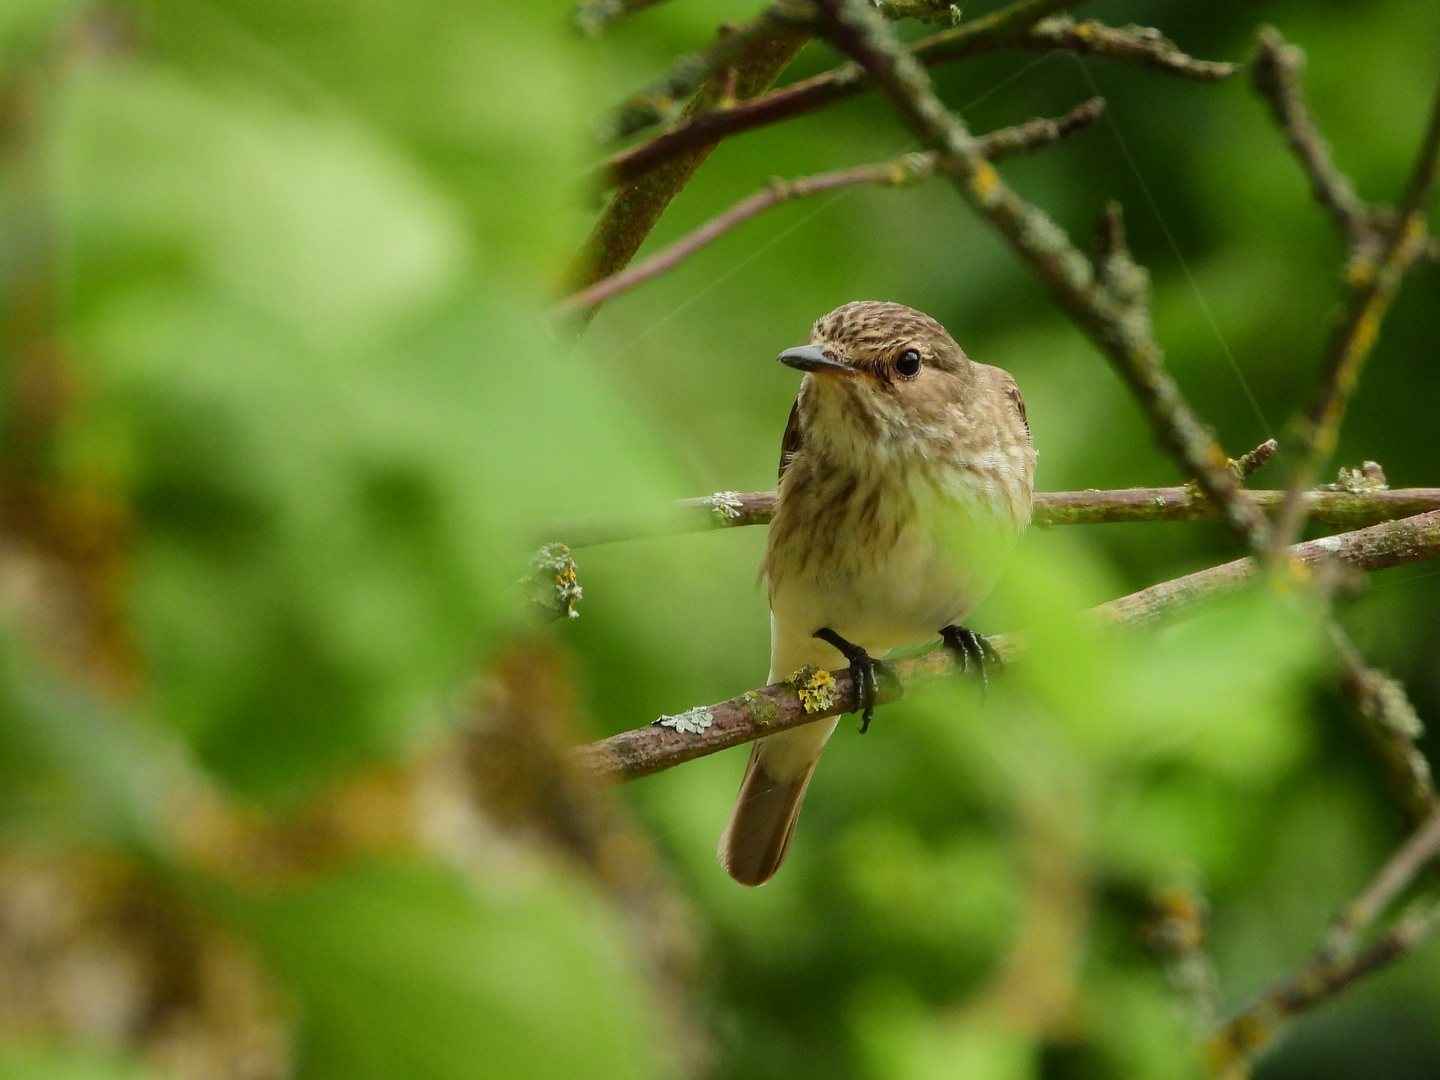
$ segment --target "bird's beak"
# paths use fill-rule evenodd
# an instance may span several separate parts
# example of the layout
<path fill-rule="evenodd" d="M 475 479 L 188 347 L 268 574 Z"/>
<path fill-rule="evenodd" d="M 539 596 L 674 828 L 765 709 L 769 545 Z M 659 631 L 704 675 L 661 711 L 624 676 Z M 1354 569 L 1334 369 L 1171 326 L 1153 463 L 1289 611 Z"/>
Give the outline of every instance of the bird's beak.
<path fill-rule="evenodd" d="M 821 372 L 828 371 L 852 373 L 858 369 L 834 358 L 829 351 L 817 345 L 807 345 L 789 349 L 781 353 L 777 359 L 782 363 L 805 372 Z"/>

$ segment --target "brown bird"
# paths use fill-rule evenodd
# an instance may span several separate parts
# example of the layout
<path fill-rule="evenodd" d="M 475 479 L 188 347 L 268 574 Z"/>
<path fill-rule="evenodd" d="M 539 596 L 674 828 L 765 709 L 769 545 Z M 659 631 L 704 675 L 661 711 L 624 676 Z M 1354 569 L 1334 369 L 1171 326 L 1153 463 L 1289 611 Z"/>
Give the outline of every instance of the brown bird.
<path fill-rule="evenodd" d="M 983 638 L 958 625 L 989 593 L 1030 518 L 1035 460 L 1021 393 L 1007 371 L 971 361 L 940 324 L 920 311 L 888 302 L 852 302 L 816 321 L 807 345 L 782 352 L 778 360 L 805 373 L 782 440 L 779 489 L 762 569 L 771 604 L 771 683 L 787 679 L 805 664 L 830 669 L 844 659 L 857 679 L 865 732 L 874 707 L 876 655 L 939 636 L 969 664 L 998 660 Z M 737 802 L 720 844 L 720 860 L 734 879 L 752 887 L 771 879 L 785 857 L 808 781 L 837 720 L 828 719 L 761 739 L 754 746 Z"/>

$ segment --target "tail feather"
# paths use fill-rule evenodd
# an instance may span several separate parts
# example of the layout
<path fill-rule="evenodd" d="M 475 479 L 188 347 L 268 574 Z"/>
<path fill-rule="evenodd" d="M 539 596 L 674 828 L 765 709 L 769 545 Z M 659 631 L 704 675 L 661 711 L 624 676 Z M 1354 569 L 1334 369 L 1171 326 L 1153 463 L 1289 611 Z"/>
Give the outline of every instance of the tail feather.
<path fill-rule="evenodd" d="M 759 886 L 769 880 L 780 867 L 788 850 L 805 792 L 818 760 L 812 760 L 797 776 L 785 781 L 774 780 L 766 770 L 764 756 L 758 743 L 751 755 L 736 804 L 720 842 L 719 856 L 723 866 L 733 879 L 745 886 Z"/>

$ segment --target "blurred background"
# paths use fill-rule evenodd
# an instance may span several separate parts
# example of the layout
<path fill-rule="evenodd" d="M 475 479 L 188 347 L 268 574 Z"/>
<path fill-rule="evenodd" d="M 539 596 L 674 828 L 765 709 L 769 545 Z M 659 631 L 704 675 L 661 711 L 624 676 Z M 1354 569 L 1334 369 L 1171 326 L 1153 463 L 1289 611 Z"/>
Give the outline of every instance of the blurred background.
<path fill-rule="evenodd" d="M 1204 897 L 1222 1010 L 1236 1008 L 1296 966 L 1406 831 L 1380 770 L 1338 695 L 1314 624 L 1301 606 L 1251 595 L 1146 638 L 1093 641 L 1076 617 L 1085 606 L 1238 555 L 1234 539 L 1210 522 L 1033 529 L 975 628 L 1032 628 L 1035 653 L 985 699 L 958 685 L 884 708 L 863 740 L 845 718 L 814 781 L 787 866 L 761 891 L 735 886 L 713 856 L 747 753 L 731 749 L 600 796 L 563 774 L 563 748 L 758 686 L 769 654 L 759 527 L 579 549 L 580 616 L 544 630 L 515 584 L 550 520 L 655 508 L 675 497 L 770 488 L 796 375 L 772 361 L 826 311 L 850 299 L 896 299 L 938 317 L 974 358 L 1012 370 L 1025 394 L 1045 490 L 1183 483 L 1106 362 L 944 183 L 851 191 L 779 207 L 604 310 L 576 344 L 544 316 L 601 203 L 582 179 L 602 111 L 760 6 L 735 0 L 670 0 L 591 40 L 572 30 L 566 4 L 482 0 L 8 0 L 0 6 L 0 279 L 5 320 L 0 513 L 0 1076 L 23 1078 L 644 1078 L 1006 1080 L 1199 1075 L 1191 1035 L 1209 1004 L 1168 981 L 1154 914 Z M 937 71 L 940 92 L 981 133 L 1104 95 L 1107 121 L 1001 171 L 1084 243 L 1106 198 L 1125 203 L 1133 249 L 1154 275 L 1157 331 L 1176 377 L 1233 456 L 1284 430 L 1308 392 L 1340 295 L 1341 244 L 1244 75 L 1208 86 L 1105 60 L 1001 51 Z M 1244 61 L 1266 21 L 1307 50 L 1309 100 L 1362 198 L 1389 202 L 1403 187 L 1440 72 L 1440 8 L 1430 0 L 1101 0 L 1076 15 L 1158 27 L 1198 58 Z M 1265 1080 L 1440 1076 L 1440 952 L 1433 943 L 1304 1019 L 1256 1074 Z M 1440 270 L 1416 270 L 1386 322 L 1331 466 L 1379 460 L 1393 486 L 1440 485 Z M 660 221 L 652 251 L 777 177 L 891 159 L 915 144 L 874 95 L 724 142 Z M 1403 679 L 1424 718 L 1440 716 L 1440 570 L 1421 564 L 1378 573 L 1341 616 L 1370 661 Z M 836 57 L 811 44 L 782 81 L 825 70 Z M 1284 453 L 1251 484 L 1284 486 Z"/>

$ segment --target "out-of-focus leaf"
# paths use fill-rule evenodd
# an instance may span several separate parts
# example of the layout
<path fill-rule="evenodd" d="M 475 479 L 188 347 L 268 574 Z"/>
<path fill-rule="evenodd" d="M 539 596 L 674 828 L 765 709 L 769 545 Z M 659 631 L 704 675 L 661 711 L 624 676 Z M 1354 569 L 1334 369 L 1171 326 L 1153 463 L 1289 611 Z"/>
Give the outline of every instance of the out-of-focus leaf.
<path fill-rule="evenodd" d="M 298 1076 L 302 1080 L 377 1080 L 399 1076 L 420 1080 L 494 1077 L 498 1080 L 565 1080 L 581 1076 L 616 1080 L 657 1076 L 661 1054 L 651 1012 L 633 971 L 622 957 L 614 925 L 597 900 L 580 890 L 551 881 L 492 890 L 467 883 L 443 871 L 398 865 L 375 866 L 325 880 L 290 895 L 263 901 L 232 901 L 240 920 L 255 930 L 273 968 L 298 1004 L 300 1032 Z"/>
<path fill-rule="evenodd" d="M 117 1056 L 86 1052 L 70 1048 L 61 1049 L 0 1041 L 0 1080 L 156 1080 L 158 1075 L 136 1062 Z"/>

